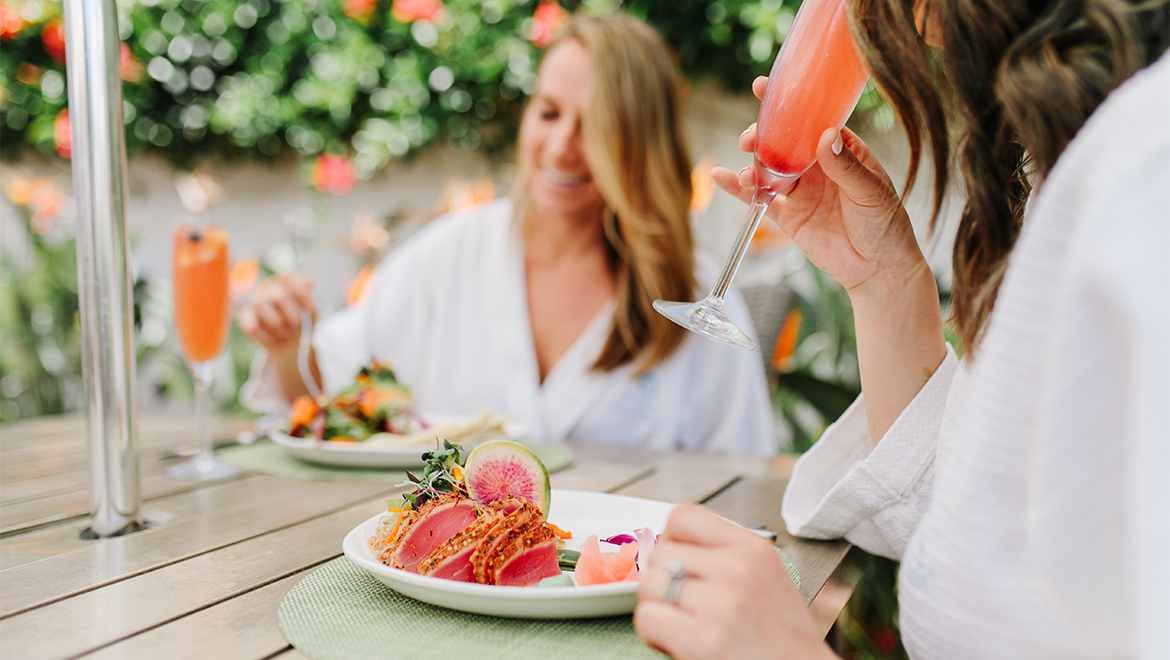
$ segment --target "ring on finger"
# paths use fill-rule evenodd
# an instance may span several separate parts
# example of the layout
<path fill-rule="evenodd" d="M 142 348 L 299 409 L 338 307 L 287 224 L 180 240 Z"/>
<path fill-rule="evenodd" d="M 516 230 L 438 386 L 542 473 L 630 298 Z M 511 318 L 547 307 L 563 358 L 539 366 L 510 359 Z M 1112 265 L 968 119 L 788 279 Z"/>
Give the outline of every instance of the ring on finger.
<path fill-rule="evenodd" d="M 683 584 L 688 577 L 685 568 L 681 562 L 677 560 L 671 560 L 666 564 L 665 569 L 671 579 L 667 587 L 665 595 L 665 601 L 672 606 L 678 606 L 679 597 Z"/>

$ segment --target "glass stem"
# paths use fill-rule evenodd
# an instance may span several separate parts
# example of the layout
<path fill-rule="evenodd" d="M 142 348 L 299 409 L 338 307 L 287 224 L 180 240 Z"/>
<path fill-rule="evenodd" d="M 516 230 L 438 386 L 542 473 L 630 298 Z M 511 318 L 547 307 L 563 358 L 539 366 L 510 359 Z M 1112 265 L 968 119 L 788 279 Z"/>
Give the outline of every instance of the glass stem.
<path fill-rule="evenodd" d="M 199 455 L 204 458 L 214 458 L 209 418 L 210 408 L 211 362 L 192 365 L 192 371 L 194 378 L 195 398 L 196 430 L 199 443 Z"/>
<path fill-rule="evenodd" d="M 736 238 L 730 254 L 709 296 L 722 301 L 746 253 L 757 228 L 769 205 L 775 197 L 776 193 L 757 189 L 748 210 L 747 217 Z"/>

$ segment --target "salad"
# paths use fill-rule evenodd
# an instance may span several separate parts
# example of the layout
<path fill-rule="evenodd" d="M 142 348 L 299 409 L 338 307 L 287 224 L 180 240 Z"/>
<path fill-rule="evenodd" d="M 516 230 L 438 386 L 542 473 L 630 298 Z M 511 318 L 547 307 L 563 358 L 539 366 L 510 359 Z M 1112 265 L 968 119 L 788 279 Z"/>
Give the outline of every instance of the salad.
<path fill-rule="evenodd" d="M 361 369 L 353 382 L 332 398 L 301 396 L 295 399 L 290 412 L 288 436 L 334 442 L 363 443 L 374 445 L 413 445 L 433 443 L 438 436 L 456 443 L 467 443 L 504 435 L 503 424 L 506 418 L 486 412 L 469 419 L 440 422 L 430 422 L 413 407 L 410 387 L 398 380 L 392 368 L 376 362 Z"/>

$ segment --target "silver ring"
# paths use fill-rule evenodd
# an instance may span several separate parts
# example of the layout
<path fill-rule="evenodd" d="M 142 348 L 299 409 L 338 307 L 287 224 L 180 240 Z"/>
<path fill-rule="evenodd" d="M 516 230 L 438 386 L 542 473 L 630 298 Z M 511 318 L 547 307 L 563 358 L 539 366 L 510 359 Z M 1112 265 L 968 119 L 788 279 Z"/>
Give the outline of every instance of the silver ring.
<path fill-rule="evenodd" d="M 672 606 L 677 606 L 682 586 L 687 578 L 685 568 L 682 563 L 677 560 L 671 560 L 666 564 L 665 569 L 667 573 L 672 577 L 668 584 L 665 595 L 665 601 Z"/>

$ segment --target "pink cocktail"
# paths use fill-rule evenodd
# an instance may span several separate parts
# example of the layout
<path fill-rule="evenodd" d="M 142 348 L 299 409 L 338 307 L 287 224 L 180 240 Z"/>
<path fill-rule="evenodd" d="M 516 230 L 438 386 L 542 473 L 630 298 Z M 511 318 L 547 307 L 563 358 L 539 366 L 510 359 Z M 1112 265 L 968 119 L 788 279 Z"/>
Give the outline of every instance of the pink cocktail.
<path fill-rule="evenodd" d="M 777 194 L 788 191 L 797 178 L 806 172 L 816 160 L 816 150 L 820 136 L 829 128 L 841 129 L 857 102 L 868 78 L 849 30 L 848 14 L 844 0 L 804 0 L 771 71 L 758 120 L 755 159 L 755 191 L 746 220 L 718 279 L 708 297 L 696 303 L 653 301 L 658 312 L 681 326 L 720 342 L 746 350 L 753 350 L 756 343 L 727 319 L 723 299 L 762 217 Z"/>
<path fill-rule="evenodd" d="M 765 178 L 756 185 L 772 186 L 778 183 L 773 178 L 792 179 L 800 176 L 815 162 L 818 139 L 826 129 L 842 127 L 856 105 L 868 78 L 850 33 L 846 4 L 841 0 L 804 0 L 771 71 L 757 126 L 756 166 Z"/>

